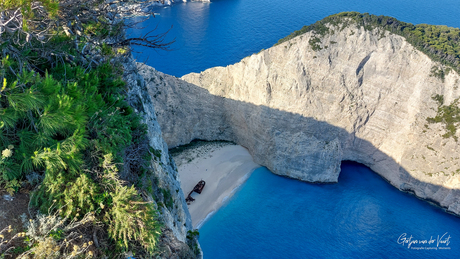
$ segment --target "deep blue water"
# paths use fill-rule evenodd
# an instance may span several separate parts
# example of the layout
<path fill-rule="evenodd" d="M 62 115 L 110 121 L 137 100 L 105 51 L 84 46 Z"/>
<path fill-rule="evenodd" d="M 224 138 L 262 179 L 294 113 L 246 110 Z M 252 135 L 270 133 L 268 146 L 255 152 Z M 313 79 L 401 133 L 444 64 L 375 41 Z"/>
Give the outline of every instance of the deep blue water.
<path fill-rule="evenodd" d="M 421 258 L 459 258 L 460 250 L 460 219 L 444 212 L 440 209 L 418 199 L 411 195 L 400 192 L 366 167 L 355 163 L 343 162 L 338 184 L 326 185 L 310 184 L 274 175 L 265 168 L 258 168 L 230 201 L 206 222 L 200 230 L 200 242 L 206 258 L 232 259 L 237 258 Z M 405 233 L 408 240 L 412 234 L 412 240 L 433 240 L 432 244 L 412 244 L 410 249 L 407 244 L 398 244 L 398 238 Z M 450 235 L 449 245 L 442 244 L 437 247 L 437 239 L 446 233 L 444 240 Z M 442 250 L 438 247 L 447 247 L 451 250 Z M 422 246 L 423 250 L 415 250 Z"/>
<path fill-rule="evenodd" d="M 139 35 L 149 31 L 158 25 L 157 32 L 165 32 L 173 25 L 172 29 L 169 34 L 168 40 L 177 38 L 172 47 L 174 51 L 169 52 L 135 48 L 143 53 L 137 55 L 138 60 L 146 63 L 165 73 L 180 76 L 192 72 L 199 72 L 214 66 L 224 66 L 235 63 L 247 56 L 270 47 L 280 39 L 288 35 L 292 32 L 334 13 L 349 11 L 367 12 L 372 14 L 393 16 L 403 21 L 416 24 L 420 23 L 439 24 L 455 27 L 460 27 L 460 4 L 459 0 L 356 0 L 292 0 L 288 1 L 270 0 L 211 0 L 211 3 L 205 3 L 193 2 L 178 4 L 171 7 L 163 7 L 155 10 L 159 15 L 140 25 L 146 29 L 133 31 L 131 35 Z"/>

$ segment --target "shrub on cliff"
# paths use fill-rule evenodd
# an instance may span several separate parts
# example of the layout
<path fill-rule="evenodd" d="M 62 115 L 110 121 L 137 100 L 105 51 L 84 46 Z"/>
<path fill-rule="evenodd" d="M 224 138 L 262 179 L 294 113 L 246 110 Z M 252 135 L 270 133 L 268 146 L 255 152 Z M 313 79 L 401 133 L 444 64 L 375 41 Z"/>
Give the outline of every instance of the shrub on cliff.
<path fill-rule="evenodd" d="M 392 17 L 371 15 L 367 13 L 362 14 L 357 12 L 345 12 L 329 16 L 308 26 L 305 26 L 299 30 L 292 33 L 286 37 L 278 41 L 277 45 L 289 40 L 299 35 L 312 31 L 319 35 L 324 35 L 331 32 L 327 26 L 327 24 L 336 26 L 342 29 L 348 26 L 361 26 L 368 30 L 376 28 L 382 28 L 395 34 L 405 37 L 408 42 L 431 58 L 453 68 L 455 70 L 460 73 L 460 29 L 439 25 L 420 24 L 416 25 L 400 21 Z"/>
<path fill-rule="evenodd" d="M 117 63 L 116 53 L 123 53 L 113 48 L 124 48 L 130 44 L 142 43 L 151 47 L 166 48 L 169 43 L 162 43 L 162 36 L 147 36 L 136 39 L 125 39 L 123 35 L 124 22 L 119 19 L 116 6 L 97 0 L 83 1 L 76 0 L 6 1 L 0 4 L 0 84 L 0 185 L 6 185 L 23 180 L 26 175 L 36 173 L 43 175 L 43 180 L 33 193 L 32 203 L 44 213 L 57 213 L 61 218 L 74 221 L 81 220 L 84 215 L 94 215 L 95 221 L 103 223 L 102 229 L 112 241 L 100 242 L 106 246 L 97 248 L 112 257 L 127 249 L 138 250 L 142 246 L 144 251 L 151 253 L 155 250 L 160 228 L 156 210 L 151 203 L 144 202 L 133 183 L 121 180 L 118 170 L 131 170 L 122 175 L 140 175 L 148 171 L 143 160 L 129 162 L 140 165 L 136 167 L 123 167 L 123 157 L 130 157 L 129 152 L 141 152 L 137 157 L 148 157 L 148 148 L 133 148 L 133 146 L 146 146 L 146 128 L 125 99 L 126 85 L 121 79 L 121 66 Z"/>

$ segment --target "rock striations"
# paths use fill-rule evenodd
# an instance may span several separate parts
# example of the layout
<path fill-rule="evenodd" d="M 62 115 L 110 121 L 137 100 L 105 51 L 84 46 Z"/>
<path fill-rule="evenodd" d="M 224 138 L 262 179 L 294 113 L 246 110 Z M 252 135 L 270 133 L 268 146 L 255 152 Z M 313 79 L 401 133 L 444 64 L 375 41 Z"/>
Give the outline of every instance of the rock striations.
<path fill-rule="evenodd" d="M 404 38 L 379 29 L 370 31 L 353 24 L 345 28 L 331 27 L 331 33 L 321 36 L 309 32 L 269 49 L 245 58 L 239 63 L 225 67 L 215 67 L 198 74 L 189 74 L 180 79 L 163 74 L 146 65 L 138 64 L 139 72 L 145 79 L 164 138 L 170 148 L 187 143 L 194 139 L 233 141 L 247 148 L 256 162 L 267 167 L 274 173 L 311 182 L 338 182 L 341 161 L 348 160 L 359 162 L 369 167 L 401 190 L 415 193 L 418 197 L 432 201 L 456 214 L 460 214 L 460 161 L 459 144 L 454 137 L 445 137 L 446 127 L 441 123 L 428 123 L 427 118 L 436 117 L 439 105 L 433 96 L 442 95 L 445 104 L 452 104 L 460 95 L 460 76 L 451 69 L 444 78 L 433 77 L 432 69 L 442 67 L 408 43 Z"/>
<path fill-rule="evenodd" d="M 126 58 L 123 63 L 125 72 L 124 78 L 127 83 L 128 89 L 127 93 L 129 103 L 134 107 L 136 112 L 141 114 L 147 127 L 147 133 L 151 150 L 155 150 L 150 163 L 154 176 L 156 182 L 152 182 L 152 192 L 155 192 L 157 196 L 162 196 L 163 203 L 152 198 L 151 194 L 147 195 L 148 199 L 157 207 L 160 212 L 159 218 L 164 225 L 162 228 L 162 234 L 158 243 L 159 253 L 157 258 L 202 258 L 201 248 L 197 242 L 193 252 L 187 243 L 193 242 L 187 238 L 187 232 L 192 229 L 192 222 L 181 187 L 180 181 L 176 166 L 168 151 L 168 147 L 162 137 L 161 129 L 155 116 L 154 108 L 147 92 L 146 85 L 142 76 L 138 73 L 135 61 L 131 58 Z"/>

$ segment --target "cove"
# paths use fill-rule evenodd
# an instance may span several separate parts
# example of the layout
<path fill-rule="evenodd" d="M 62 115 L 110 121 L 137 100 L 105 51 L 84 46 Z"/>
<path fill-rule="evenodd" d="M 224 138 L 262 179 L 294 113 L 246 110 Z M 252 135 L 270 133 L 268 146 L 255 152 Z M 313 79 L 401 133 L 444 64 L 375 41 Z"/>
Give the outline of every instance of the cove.
<path fill-rule="evenodd" d="M 228 203 L 213 216 L 200 230 L 200 241 L 206 258 L 408 258 L 456 258 L 459 252 L 460 219 L 408 194 L 402 193 L 364 166 L 351 163 L 343 163 L 338 185 L 315 185 L 277 176 L 262 168 L 255 172 Z M 243 58 L 264 48 L 269 48 L 281 38 L 302 27 L 335 13 L 346 11 L 368 12 L 374 14 L 392 16 L 402 21 L 415 23 L 443 24 L 460 28 L 460 5 L 454 0 L 430 1 L 426 0 L 388 1 L 341 0 L 321 1 L 292 0 L 287 3 L 270 0 L 215 0 L 210 3 L 191 2 L 156 9 L 157 17 L 141 24 L 146 29 L 129 32 L 134 36 L 147 32 L 158 25 L 157 33 L 163 32 L 173 26 L 166 40 L 177 39 L 172 46 L 173 51 L 167 52 L 136 48 L 138 60 L 168 74 L 179 76 L 192 72 L 199 72 L 214 66 L 225 66 L 239 61 Z M 407 244 L 407 240 L 427 243 Z M 438 244 L 438 239 L 446 242 Z M 445 239 L 449 237 L 449 245 Z"/>
<path fill-rule="evenodd" d="M 324 185 L 311 184 L 275 175 L 265 168 L 256 169 L 247 181 L 228 202 L 205 223 L 200 230 L 200 241 L 205 258 L 395 258 L 455 258 L 460 251 L 460 219 L 410 195 L 399 191 L 363 165 L 351 162 L 343 162 L 338 184 Z M 438 244 L 439 240 L 449 241 Z"/>
<path fill-rule="evenodd" d="M 192 72 L 200 72 L 215 66 L 224 66 L 238 62 L 245 57 L 271 47 L 280 39 L 299 29 L 303 26 L 313 23 L 329 15 L 346 11 L 367 12 L 373 14 L 391 16 L 403 21 L 416 24 L 423 23 L 460 27 L 460 20 L 457 16 L 460 12 L 460 6 L 457 0 L 441 0 L 437 1 L 425 0 L 386 1 L 382 0 L 369 1 L 363 0 L 330 0 L 326 2 L 317 0 L 293 0 L 286 2 L 271 0 L 211 0 L 211 3 L 192 2 L 176 4 L 170 7 L 155 8 L 154 12 L 160 14 L 140 24 L 141 30 L 132 30 L 127 33 L 133 36 L 139 36 L 159 26 L 153 34 L 164 32 L 173 27 L 166 37 L 166 41 L 177 40 L 172 46 L 172 51 L 167 52 L 136 47 L 133 49 L 139 53 L 133 55 L 140 61 L 147 64 L 164 73 L 176 76 L 180 76 Z"/>

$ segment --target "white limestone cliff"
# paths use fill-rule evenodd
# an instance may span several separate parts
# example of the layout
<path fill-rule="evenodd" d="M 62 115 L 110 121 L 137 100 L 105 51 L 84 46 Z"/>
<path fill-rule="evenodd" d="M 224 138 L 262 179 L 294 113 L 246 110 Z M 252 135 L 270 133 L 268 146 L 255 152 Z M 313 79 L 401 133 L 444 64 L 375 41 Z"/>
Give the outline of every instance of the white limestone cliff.
<path fill-rule="evenodd" d="M 194 73 L 186 75 L 181 79 L 166 75 L 142 64 L 137 64 L 141 74 L 145 79 L 164 138 L 169 148 L 188 143 L 194 139 L 233 141 L 247 148 L 256 162 L 267 167 L 274 173 L 311 182 L 337 182 L 340 171 L 340 161 L 349 160 L 364 164 L 401 190 L 412 192 L 419 197 L 436 203 L 453 213 L 460 214 L 460 163 L 459 144 L 452 138 L 441 137 L 447 131 L 442 123 L 428 124 L 427 118 L 435 116 L 439 104 L 431 98 L 436 94 L 443 95 L 445 104 L 450 104 L 460 96 L 460 76 L 452 70 L 443 80 L 430 75 L 431 68 L 441 66 L 412 46 L 402 37 L 378 30 L 368 31 L 361 27 L 350 26 L 342 30 L 335 28 L 334 32 L 324 36 L 316 36 L 310 32 L 246 58 L 240 62 L 226 67 L 215 67 L 198 74 Z M 319 49 L 313 50 L 309 40 L 313 37 L 320 37 Z"/>
<path fill-rule="evenodd" d="M 150 149 L 153 150 L 152 158 L 149 162 L 149 166 L 153 174 L 142 180 L 150 181 L 151 189 L 150 193 L 142 193 L 147 198 L 159 212 L 159 217 L 160 221 L 163 225 L 161 229 L 162 233 L 158 242 L 158 256 L 155 258 L 202 258 L 202 253 L 198 243 L 196 247 L 192 250 L 189 246 L 190 241 L 187 237 L 187 232 L 193 229 L 191 218 L 185 200 L 176 166 L 168 151 L 168 147 L 162 137 L 161 129 L 155 116 L 155 110 L 149 97 L 144 79 L 138 72 L 134 59 L 130 57 L 123 60 L 124 72 L 124 78 L 127 83 L 127 99 L 131 106 L 142 116 L 143 120 L 147 127 L 147 135 L 149 142 Z"/>

